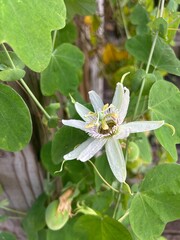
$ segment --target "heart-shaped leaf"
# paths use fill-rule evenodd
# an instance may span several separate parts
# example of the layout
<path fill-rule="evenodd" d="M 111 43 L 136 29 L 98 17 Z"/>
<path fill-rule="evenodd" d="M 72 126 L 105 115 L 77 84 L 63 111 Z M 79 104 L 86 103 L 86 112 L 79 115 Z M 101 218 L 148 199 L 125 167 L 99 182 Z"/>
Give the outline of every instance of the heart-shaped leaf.
<path fill-rule="evenodd" d="M 76 14 L 81 15 L 91 15 L 96 13 L 96 1 L 94 0 L 79 0 L 73 1 L 75 0 L 65 0 L 65 2 L 67 9 L 67 17 L 68 19 L 72 19 Z"/>
<path fill-rule="evenodd" d="M 8 86 L 1 84 L 0 85 L 0 130 L 1 128 L 0 135 L 0 148 L 9 151 L 17 151 L 22 149 L 30 140 L 32 133 L 32 124 L 30 115 L 29 110 L 26 105 L 22 98 L 12 89 Z"/>
<path fill-rule="evenodd" d="M 61 45 L 53 52 L 51 60 L 49 66 L 42 72 L 41 77 L 41 89 L 44 95 L 52 95 L 58 90 L 65 95 L 67 95 L 72 92 L 76 91 L 79 84 L 79 76 L 78 76 L 81 70 L 84 60 L 84 57 L 82 52 L 76 47 L 70 44 L 66 43 L 65 43 Z"/>
<path fill-rule="evenodd" d="M 46 68 L 50 60 L 52 50 L 51 31 L 65 27 L 66 9 L 63 0 L 30 0 L 1 0 L 0 9 L 1 14 L 0 17 L 0 43 L 5 42 L 9 44 L 24 63 L 30 68 L 35 71 L 39 72 Z"/>
<path fill-rule="evenodd" d="M 173 137 L 172 134 L 172 130 L 166 126 L 164 126 L 157 130 L 155 130 L 155 134 L 162 146 L 170 153 L 173 158 L 173 159 L 177 160 L 177 156 L 176 145 L 178 143 L 180 143 L 180 129 L 179 125 L 180 113 L 179 108 L 180 110 L 180 93 L 178 88 L 173 84 L 166 81 L 157 81 L 152 87 L 150 91 L 149 98 L 148 106 L 151 112 L 151 116 L 152 120 L 165 120 L 166 123 L 173 125 L 175 129 L 175 133 Z"/>
<path fill-rule="evenodd" d="M 155 47 L 151 62 L 151 65 L 155 67 L 157 69 L 164 70 L 170 73 L 180 76 L 180 63 L 172 49 L 162 38 L 158 37 Z M 132 54 L 136 59 L 144 62 L 147 63 L 148 61 L 149 56 L 152 44 L 153 38 L 151 35 L 147 34 L 143 35 L 136 36 L 130 39 L 126 42 L 126 48 L 130 54 Z"/>
<path fill-rule="evenodd" d="M 132 238 L 128 230 L 119 222 L 107 216 L 102 217 L 90 215 L 83 215 L 85 216 L 81 216 L 75 224 L 74 227 L 75 231 L 79 234 L 82 239 L 91 240 L 123 240 L 132 240 Z"/>
<path fill-rule="evenodd" d="M 161 234 L 167 222 L 173 221 L 180 218 L 180 206 L 179 202 L 180 196 L 180 165 L 176 164 L 163 164 L 154 168 L 148 173 L 143 181 L 139 187 L 139 191 L 132 200 L 130 208 L 130 221 L 132 229 L 137 236 L 141 240 L 150 240 L 157 239 Z"/>

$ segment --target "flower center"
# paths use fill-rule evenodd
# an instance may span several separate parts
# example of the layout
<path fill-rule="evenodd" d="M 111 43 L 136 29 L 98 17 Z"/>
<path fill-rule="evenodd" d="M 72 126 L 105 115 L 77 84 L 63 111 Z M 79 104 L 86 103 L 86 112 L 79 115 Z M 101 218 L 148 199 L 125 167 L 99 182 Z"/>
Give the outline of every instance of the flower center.
<path fill-rule="evenodd" d="M 113 105 L 111 105 L 107 104 L 102 107 L 101 111 L 95 112 L 96 113 L 91 112 L 86 116 L 91 117 L 91 121 L 86 124 L 85 128 L 88 129 L 90 135 L 98 137 L 107 137 L 115 134 L 117 130 L 118 122 L 118 113 Z"/>
<path fill-rule="evenodd" d="M 98 129 L 98 131 L 99 133 L 105 135 L 103 134 L 108 134 L 112 135 L 114 133 L 114 129 L 113 129 L 116 124 L 113 120 L 109 120 L 111 121 L 107 121 L 105 124 L 102 122 Z"/>

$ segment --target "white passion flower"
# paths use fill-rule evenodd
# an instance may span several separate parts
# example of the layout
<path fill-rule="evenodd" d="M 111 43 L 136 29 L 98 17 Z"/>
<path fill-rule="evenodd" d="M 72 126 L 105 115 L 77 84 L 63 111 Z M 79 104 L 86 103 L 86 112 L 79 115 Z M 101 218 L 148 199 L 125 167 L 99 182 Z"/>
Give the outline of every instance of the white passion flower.
<path fill-rule="evenodd" d="M 80 129 L 84 131 L 89 135 L 88 139 L 73 150 L 64 156 L 64 160 L 69 160 L 76 159 L 84 162 L 90 159 L 105 145 L 105 149 L 108 161 L 111 169 L 113 173 L 117 180 L 121 182 L 125 182 L 126 176 L 126 163 L 123 154 L 119 139 L 123 139 L 128 137 L 130 133 L 135 133 L 147 131 L 156 129 L 160 127 L 164 124 L 164 121 L 139 121 L 131 122 L 127 123 L 123 122 L 126 116 L 129 103 L 129 90 L 120 83 L 117 83 L 115 93 L 111 104 L 104 104 L 99 95 L 94 91 L 89 91 L 89 97 L 93 107 L 94 111 L 92 113 L 89 109 L 77 102 L 75 103 L 75 107 L 77 112 L 83 120 L 62 120 L 63 124 L 69 126 Z"/>

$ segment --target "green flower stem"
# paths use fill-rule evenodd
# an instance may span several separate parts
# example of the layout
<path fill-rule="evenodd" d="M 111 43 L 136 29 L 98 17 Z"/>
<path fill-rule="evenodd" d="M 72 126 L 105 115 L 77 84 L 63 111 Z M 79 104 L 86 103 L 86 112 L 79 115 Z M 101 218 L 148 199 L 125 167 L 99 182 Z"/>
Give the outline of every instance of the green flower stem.
<path fill-rule="evenodd" d="M 92 161 L 89 160 L 88 162 L 91 164 L 98 175 L 107 186 L 115 192 L 119 193 L 119 191 L 111 186 L 103 177 L 98 170 Z"/>
<path fill-rule="evenodd" d="M 4 207 L 1 207 L 1 209 L 14 213 L 25 216 L 27 214 L 23 212 L 18 210 L 13 209 L 6 207 L 2 206 Z"/>
<path fill-rule="evenodd" d="M 120 189 L 118 195 L 116 203 L 113 214 L 113 218 L 116 219 L 117 212 L 120 204 L 122 194 L 121 193 L 122 188 L 122 184 L 121 182 L 119 189 Z"/>
<path fill-rule="evenodd" d="M 20 81 L 23 86 L 26 90 L 30 96 L 39 108 L 44 114 L 48 120 L 52 118 L 51 117 L 45 110 L 37 99 L 28 86 L 22 78 L 21 77 Z M 2 44 L 2 46 L 11 64 L 13 69 L 16 69 L 16 67 L 13 61 L 12 60 L 11 55 L 10 57 L 9 53 L 6 48 L 4 44 Z"/>
<path fill-rule="evenodd" d="M 20 81 L 23 86 L 29 94 L 30 96 L 34 101 L 39 108 L 44 114 L 48 120 L 52 118 L 51 117 L 45 110 L 35 96 L 25 82 L 21 77 Z"/>
<path fill-rule="evenodd" d="M 122 223 L 126 218 L 129 214 L 129 208 L 125 213 L 118 221 Z"/>
<path fill-rule="evenodd" d="M 146 74 L 148 74 L 151 63 L 152 58 L 154 51 L 158 36 L 159 32 L 160 31 L 157 31 L 154 37 L 150 52 L 146 68 L 146 71 L 145 69 Z M 142 96 L 142 94 L 144 87 L 146 79 L 147 78 L 143 78 L 143 79 L 140 90 L 138 97 L 137 103 L 135 109 L 133 117 L 133 120 L 135 120 L 138 109 L 139 108 L 140 100 Z M 160 13 L 156 16 L 158 17 L 158 15 L 161 17 L 163 16 L 163 13 L 165 0 L 162 0 L 160 6 Z"/>
<path fill-rule="evenodd" d="M 121 15 L 124 27 L 124 28 L 126 35 L 127 39 L 131 38 L 130 37 L 129 31 L 128 30 L 127 25 L 123 11 L 120 0 L 115 1 L 117 2 L 117 5 L 119 9 L 119 11 Z"/>

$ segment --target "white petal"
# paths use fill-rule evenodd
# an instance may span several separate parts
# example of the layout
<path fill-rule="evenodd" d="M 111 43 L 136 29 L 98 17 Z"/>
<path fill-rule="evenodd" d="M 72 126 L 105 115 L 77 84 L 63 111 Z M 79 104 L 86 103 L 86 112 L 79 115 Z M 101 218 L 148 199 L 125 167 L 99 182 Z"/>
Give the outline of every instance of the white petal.
<path fill-rule="evenodd" d="M 86 122 L 79 120 L 62 120 L 62 122 L 64 125 L 72 127 L 85 131 L 85 128 Z"/>
<path fill-rule="evenodd" d="M 130 97 L 129 96 L 129 91 L 125 86 L 124 88 L 125 92 L 124 93 L 122 102 L 121 106 L 119 110 L 119 120 L 121 124 L 124 120 L 124 119 L 126 116 L 129 104 Z"/>
<path fill-rule="evenodd" d="M 124 157 L 121 146 L 118 140 L 112 138 L 108 140 L 105 146 L 107 157 L 110 167 L 114 175 L 120 183 L 121 182 L 125 182 L 127 173 L 126 172 L 126 165 Z"/>
<path fill-rule="evenodd" d="M 94 139 L 94 141 L 89 144 L 87 148 L 83 150 L 81 154 L 79 155 L 78 160 L 82 161 L 83 162 L 87 161 L 88 160 L 94 156 L 104 145 L 106 143 L 107 139 L 103 138 L 101 139 Z"/>
<path fill-rule="evenodd" d="M 91 111 L 90 110 L 81 104 L 77 102 L 76 101 L 75 106 L 76 110 L 78 114 L 79 114 L 82 119 L 86 121 L 87 119 L 86 115 L 89 115 L 87 114 Z"/>
<path fill-rule="evenodd" d="M 77 147 L 72 151 L 65 155 L 64 154 L 64 159 L 66 160 L 70 160 L 78 158 L 78 157 L 81 153 L 90 143 L 94 141 L 94 139 L 92 138 L 88 138 L 88 139 Z"/>
<path fill-rule="evenodd" d="M 120 110 L 122 104 L 124 93 L 124 91 L 122 83 L 120 83 L 118 82 L 116 86 L 116 88 L 112 102 L 113 105 L 119 110 Z"/>
<path fill-rule="evenodd" d="M 98 94 L 94 91 L 90 91 L 89 93 L 89 97 L 91 102 L 94 109 L 95 112 L 96 110 L 96 112 L 102 109 L 104 105 L 103 101 L 102 100 Z"/>
<path fill-rule="evenodd" d="M 137 122 L 132 122 L 125 124 L 122 125 L 123 128 L 129 130 L 130 133 L 134 133 L 148 131 L 157 129 L 161 127 L 164 123 L 164 121 L 135 121 Z"/>
<path fill-rule="evenodd" d="M 121 125 L 119 128 L 119 133 L 114 136 L 115 139 L 123 139 L 128 137 L 130 133 L 129 129 L 127 128 L 123 128 L 124 125 Z"/>

